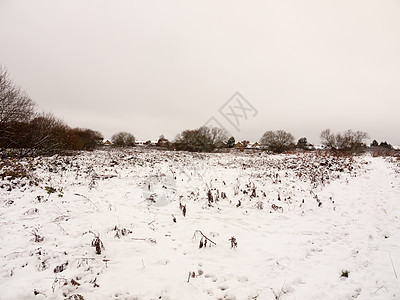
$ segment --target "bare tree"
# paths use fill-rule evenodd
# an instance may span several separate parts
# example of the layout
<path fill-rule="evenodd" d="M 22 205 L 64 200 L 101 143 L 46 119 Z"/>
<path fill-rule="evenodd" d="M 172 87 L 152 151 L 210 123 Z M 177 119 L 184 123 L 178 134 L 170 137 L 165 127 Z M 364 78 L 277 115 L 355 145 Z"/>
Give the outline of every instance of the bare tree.
<path fill-rule="evenodd" d="M 335 134 L 330 131 L 330 129 L 326 129 L 321 132 L 320 136 L 322 144 L 329 148 L 333 150 L 347 151 L 354 152 L 358 152 L 365 148 L 365 144 L 364 142 L 368 137 L 368 133 L 361 131 L 356 131 L 348 130 L 344 132 L 340 132 Z"/>
<path fill-rule="evenodd" d="M 332 133 L 330 129 L 326 129 L 322 131 L 320 135 L 321 143 L 326 147 L 331 149 L 335 149 L 336 147 L 336 139 L 335 134 Z"/>
<path fill-rule="evenodd" d="M 293 135 L 290 133 L 282 130 L 279 130 L 275 131 L 268 131 L 264 133 L 264 134 L 260 140 L 260 142 L 262 149 L 267 150 L 278 153 L 281 153 L 290 149 L 294 148 L 295 144 L 294 143 L 295 140 Z"/>
<path fill-rule="evenodd" d="M 4 68 L 0 67 L 0 149 L 10 148 L 16 144 L 19 144 L 25 137 L 27 131 L 20 131 L 16 136 L 16 127 L 21 127 L 21 123 L 28 123 L 32 119 L 34 112 L 35 104 L 26 93 L 21 90 L 21 88 L 14 84 L 10 79 L 7 72 Z"/>
<path fill-rule="evenodd" d="M 134 146 L 135 144 L 135 137 L 130 133 L 124 132 L 121 132 L 114 134 L 111 139 L 113 144 L 116 146 Z"/>
<path fill-rule="evenodd" d="M 204 126 L 197 129 L 191 130 L 185 130 L 180 134 L 177 135 L 175 139 L 174 144 L 175 149 L 180 150 L 196 152 L 211 152 L 218 148 L 225 147 L 228 136 L 225 130 L 217 127 L 206 127 Z"/>
<path fill-rule="evenodd" d="M 225 130 L 218 127 L 214 127 L 210 126 L 206 127 L 207 126 L 204 126 L 200 128 L 200 129 L 205 136 L 208 141 L 209 145 L 212 151 L 213 149 L 225 147 L 228 139 L 228 135 L 226 131 Z"/>

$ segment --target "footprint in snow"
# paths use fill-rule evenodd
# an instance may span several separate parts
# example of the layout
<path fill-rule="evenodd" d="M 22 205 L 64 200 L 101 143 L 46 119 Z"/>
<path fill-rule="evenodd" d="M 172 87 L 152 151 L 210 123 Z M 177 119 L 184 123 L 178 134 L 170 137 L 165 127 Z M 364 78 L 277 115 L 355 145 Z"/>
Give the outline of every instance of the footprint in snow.
<path fill-rule="evenodd" d="M 230 287 L 227 285 L 222 285 L 218 287 L 220 290 L 224 291 L 228 289 Z"/>
<path fill-rule="evenodd" d="M 211 278 L 212 283 L 213 282 L 216 282 L 218 280 L 216 276 L 213 274 L 207 274 L 206 273 L 205 278 Z"/>

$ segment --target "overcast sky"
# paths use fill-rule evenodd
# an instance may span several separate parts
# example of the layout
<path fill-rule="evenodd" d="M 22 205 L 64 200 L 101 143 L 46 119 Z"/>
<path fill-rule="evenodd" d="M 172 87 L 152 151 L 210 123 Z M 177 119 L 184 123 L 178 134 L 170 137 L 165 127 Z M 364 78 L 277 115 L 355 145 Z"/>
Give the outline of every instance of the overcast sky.
<path fill-rule="evenodd" d="M 238 139 L 258 140 L 265 131 L 281 129 L 292 132 L 297 139 L 305 135 L 311 142 L 319 143 L 319 132 L 326 128 L 338 131 L 349 129 L 367 131 L 373 139 L 400 145 L 400 0 L 272 1 L 167 1 L 43 0 L 39 1 L 0 0 L 0 64 L 7 68 L 14 82 L 23 87 L 37 104 L 40 110 L 52 112 L 73 127 L 85 127 L 98 130 L 108 139 L 113 133 L 124 130 L 133 133 L 137 139 L 156 139 L 161 133 L 172 140 L 181 130 L 197 128 L 213 118 Z M 237 90 L 246 100 L 239 100 L 245 109 L 238 111 L 239 103 L 235 98 L 226 103 Z"/>

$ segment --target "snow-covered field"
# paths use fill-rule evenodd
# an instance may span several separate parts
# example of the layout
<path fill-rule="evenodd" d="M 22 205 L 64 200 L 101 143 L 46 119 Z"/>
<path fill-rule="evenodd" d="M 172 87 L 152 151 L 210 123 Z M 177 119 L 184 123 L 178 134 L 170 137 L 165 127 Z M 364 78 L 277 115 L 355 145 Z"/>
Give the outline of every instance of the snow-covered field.
<path fill-rule="evenodd" d="M 0 299 L 296 299 L 400 299 L 400 165 L 400 161 L 390 158 L 363 156 L 351 158 L 340 158 L 310 154 L 286 155 L 269 155 L 264 153 L 198 154 L 167 152 L 152 150 L 116 150 L 110 149 L 66 157 L 39 158 L 19 161 L 1 161 L 0 180 Z"/>

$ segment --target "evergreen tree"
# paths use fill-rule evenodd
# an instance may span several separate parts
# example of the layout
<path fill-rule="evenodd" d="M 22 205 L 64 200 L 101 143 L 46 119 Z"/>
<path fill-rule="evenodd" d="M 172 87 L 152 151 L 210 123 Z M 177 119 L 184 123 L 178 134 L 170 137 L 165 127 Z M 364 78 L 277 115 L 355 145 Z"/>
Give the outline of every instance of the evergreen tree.
<path fill-rule="evenodd" d="M 235 144 L 235 139 L 233 136 L 229 138 L 227 143 L 228 147 L 229 148 L 233 148 Z"/>

